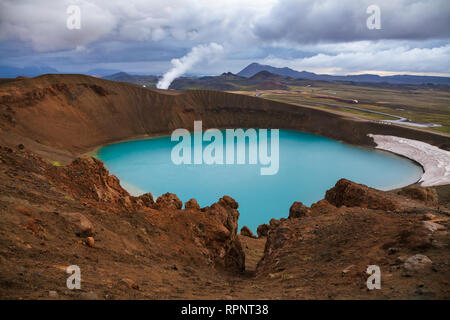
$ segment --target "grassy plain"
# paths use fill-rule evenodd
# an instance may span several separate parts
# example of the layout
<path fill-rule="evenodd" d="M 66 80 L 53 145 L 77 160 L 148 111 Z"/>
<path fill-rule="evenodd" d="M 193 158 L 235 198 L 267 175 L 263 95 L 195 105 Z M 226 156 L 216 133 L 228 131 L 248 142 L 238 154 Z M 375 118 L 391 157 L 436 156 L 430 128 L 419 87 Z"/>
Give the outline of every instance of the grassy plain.
<path fill-rule="evenodd" d="M 429 123 L 440 124 L 442 127 L 423 128 L 419 129 L 450 135 L 450 89 L 446 87 L 426 86 L 364 85 L 346 84 L 315 81 L 303 86 L 289 86 L 290 91 L 284 90 L 247 91 L 243 90 L 234 92 L 282 102 L 317 108 L 370 120 L 395 120 L 395 118 L 384 115 L 348 108 L 348 106 L 375 111 L 406 118 L 418 123 Z"/>

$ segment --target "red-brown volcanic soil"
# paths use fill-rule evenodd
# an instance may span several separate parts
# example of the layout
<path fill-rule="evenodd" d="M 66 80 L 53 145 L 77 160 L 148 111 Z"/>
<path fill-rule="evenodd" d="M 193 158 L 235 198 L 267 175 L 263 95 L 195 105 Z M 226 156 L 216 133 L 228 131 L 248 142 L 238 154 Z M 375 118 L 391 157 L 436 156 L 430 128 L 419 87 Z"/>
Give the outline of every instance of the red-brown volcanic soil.
<path fill-rule="evenodd" d="M 423 132 L 368 122 L 359 122 L 324 112 L 240 95 L 211 91 L 165 92 L 78 75 L 48 75 L 30 79 L 26 78 L 0 82 L 0 298 L 15 299 L 330 299 L 448 299 L 450 295 L 449 212 L 448 187 L 432 188 L 411 187 L 389 192 L 379 191 L 342 179 L 317 203 L 309 208 L 295 202 L 284 218 L 259 227 L 259 237 L 238 235 L 237 225 L 239 214 L 238 203 L 225 195 L 207 208 L 200 208 L 194 199 L 183 205 L 174 194 L 166 194 L 155 201 L 150 193 L 135 198 L 121 187 L 118 179 L 109 173 L 101 161 L 80 154 L 107 142 L 147 135 L 166 134 L 177 127 L 192 128 L 194 120 L 203 120 L 205 127 L 259 127 L 297 129 L 360 145 L 372 145 L 366 133 L 391 134 L 421 140 L 438 146 L 448 143 L 448 138 Z M 70 264 L 81 267 L 82 290 L 69 290 L 66 286 L 67 275 L 64 271 Z M 368 276 L 365 272 L 368 265 L 378 265 L 381 270 L 381 290 L 368 290 L 365 283 Z M 55 160 L 65 162 L 67 166 L 53 166 Z"/>

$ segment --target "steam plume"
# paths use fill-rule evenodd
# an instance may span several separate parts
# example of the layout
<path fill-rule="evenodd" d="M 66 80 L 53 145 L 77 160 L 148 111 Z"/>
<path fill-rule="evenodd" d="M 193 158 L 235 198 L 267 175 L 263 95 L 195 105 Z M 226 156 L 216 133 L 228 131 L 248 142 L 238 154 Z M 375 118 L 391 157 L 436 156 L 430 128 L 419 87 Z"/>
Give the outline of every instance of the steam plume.
<path fill-rule="evenodd" d="M 156 84 L 157 88 L 162 89 L 168 89 L 173 80 L 182 75 L 194 66 L 194 65 L 203 60 L 212 60 L 223 53 L 223 46 L 213 42 L 208 45 L 200 45 L 195 47 L 186 55 L 179 59 L 172 59 L 171 62 L 174 67 L 164 74 L 162 79 Z"/>

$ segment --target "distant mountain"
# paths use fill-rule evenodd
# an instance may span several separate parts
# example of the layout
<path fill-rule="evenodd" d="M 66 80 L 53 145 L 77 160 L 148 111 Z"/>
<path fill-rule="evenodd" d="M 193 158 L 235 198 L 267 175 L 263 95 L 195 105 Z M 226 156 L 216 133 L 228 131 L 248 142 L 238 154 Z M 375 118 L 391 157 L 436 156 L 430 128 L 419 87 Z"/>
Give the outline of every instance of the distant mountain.
<path fill-rule="evenodd" d="M 286 77 L 310 79 L 309 77 L 318 76 L 313 73 L 310 73 L 305 71 L 299 72 L 294 70 L 287 67 L 281 68 L 274 67 L 267 65 L 263 65 L 256 63 L 252 63 L 238 73 L 236 74 L 239 76 L 249 78 L 262 71 L 268 71 L 268 72 Z M 316 79 L 311 79 L 314 80 Z"/>
<path fill-rule="evenodd" d="M 107 75 L 101 78 L 114 81 L 116 81 L 131 82 L 136 79 L 135 76 L 133 76 L 127 73 L 123 72 L 120 72 L 108 75 Z"/>
<path fill-rule="evenodd" d="M 57 69 L 47 66 L 30 66 L 21 68 L 8 66 L 0 66 L 0 78 L 14 78 L 18 76 L 22 76 L 33 77 L 45 74 L 49 74 L 61 73 Z M 100 77 L 117 73 L 120 73 L 120 70 L 110 69 L 102 69 L 96 68 L 98 69 L 91 69 L 83 74 Z"/>
<path fill-rule="evenodd" d="M 266 71 L 261 71 L 257 73 L 249 78 L 251 80 L 258 80 L 269 81 L 267 80 L 275 81 L 279 81 L 286 80 L 286 78 L 291 78 L 292 80 L 292 77 L 288 77 Z"/>
<path fill-rule="evenodd" d="M 40 75 L 50 73 L 59 73 L 59 71 L 51 67 L 47 66 L 32 66 L 20 68 L 7 66 L 0 66 L 0 78 L 14 78 L 18 76 L 34 77 Z"/>
<path fill-rule="evenodd" d="M 450 77 L 419 76 L 407 75 L 381 76 L 369 74 L 342 76 L 338 76 L 323 74 L 319 74 L 303 71 L 296 71 L 287 67 L 279 68 L 267 65 L 263 65 L 256 63 L 252 63 L 236 74 L 242 77 L 250 78 L 263 71 L 265 71 L 286 77 L 291 77 L 295 79 L 317 80 L 328 81 L 347 81 L 356 82 L 379 83 L 404 84 L 426 84 L 430 83 L 435 84 L 443 84 L 450 85 Z"/>
<path fill-rule="evenodd" d="M 224 80 L 241 80 L 245 79 L 244 77 L 236 75 L 230 72 L 225 72 L 216 78 L 220 78 Z"/>
<path fill-rule="evenodd" d="M 158 76 L 148 75 L 131 75 L 125 72 L 119 72 L 110 75 L 104 76 L 101 78 L 103 79 L 122 82 L 127 82 L 132 83 L 145 87 L 151 88 L 155 88 L 158 80 Z"/>
<path fill-rule="evenodd" d="M 114 69 L 110 69 L 94 68 L 96 69 L 91 69 L 85 73 L 88 75 L 95 76 L 99 76 L 101 77 L 114 74 L 119 73 L 122 71 L 120 70 Z"/>
<path fill-rule="evenodd" d="M 404 76 L 396 76 L 390 77 L 390 84 L 385 79 L 389 77 L 380 77 L 376 75 L 361 75 L 345 77 L 341 77 L 325 75 L 318 75 L 307 72 L 298 72 L 292 69 L 291 76 L 295 72 L 303 76 L 299 78 L 281 75 L 263 70 L 249 77 L 244 77 L 228 72 L 215 76 L 189 77 L 185 76 L 177 78 L 172 82 L 169 88 L 177 90 L 190 90 L 203 89 L 224 91 L 269 90 L 288 90 L 293 87 L 313 85 L 312 81 L 337 81 L 344 84 L 377 87 L 410 86 L 421 86 L 423 82 L 427 87 L 434 77 L 416 77 L 420 84 L 411 83 L 405 83 Z M 155 88 L 160 77 L 152 75 L 143 75 L 129 74 L 125 72 L 121 72 L 102 77 L 102 79 L 123 82 L 127 82 L 148 88 Z M 449 79 L 436 77 L 438 80 Z M 311 80 L 312 77 L 319 80 Z M 383 79 L 383 81 L 376 81 L 379 79 Z M 286 68 L 280 68 L 285 70 Z M 436 86 L 436 84 L 431 85 Z"/>

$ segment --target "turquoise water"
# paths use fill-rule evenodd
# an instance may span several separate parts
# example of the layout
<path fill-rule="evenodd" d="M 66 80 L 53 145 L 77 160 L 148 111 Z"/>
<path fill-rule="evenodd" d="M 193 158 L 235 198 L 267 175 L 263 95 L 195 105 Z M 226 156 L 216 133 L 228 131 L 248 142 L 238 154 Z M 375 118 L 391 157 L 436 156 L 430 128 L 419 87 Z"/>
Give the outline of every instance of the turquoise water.
<path fill-rule="evenodd" d="M 261 164 L 209 165 L 174 165 L 171 160 L 171 149 L 178 143 L 167 137 L 126 142 L 105 146 L 99 150 L 98 156 L 105 164 L 107 168 L 121 180 L 122 186 L 132 193 L 151 192 L 155 198 L 166 192 L 176 193 L 183 203 L 194 197 L 202 207 L 211 205 L 224 195 L 232 196 L 239 204 L 240 217 L 239 222 L 240 227 L 246 225 L 254 231 L 261 223 L 267 223 L 272 218 L 288 217 L 290 205 L 295 201 L 301 201 L 308 206 L 324 197 L 325 191 L 334 186 L 338 179 L 344 178 L 376 188 L 386 190 L 404 186 L 415 182 L 421 177 L 422 169 L 411 161 L 386 152 L 352 146 L 319 136 L 300 132 L 279 130 L 279 172 L 275 175 L 260 175 Z M 203 142 L 203 148 L 209 143 Z"/>

